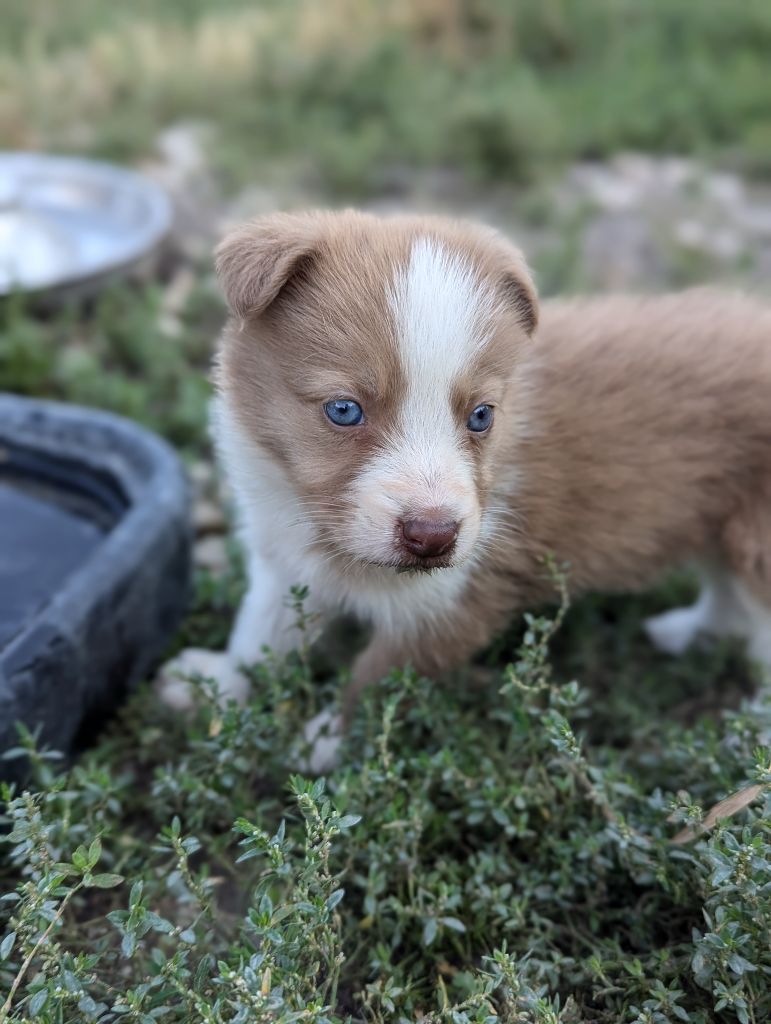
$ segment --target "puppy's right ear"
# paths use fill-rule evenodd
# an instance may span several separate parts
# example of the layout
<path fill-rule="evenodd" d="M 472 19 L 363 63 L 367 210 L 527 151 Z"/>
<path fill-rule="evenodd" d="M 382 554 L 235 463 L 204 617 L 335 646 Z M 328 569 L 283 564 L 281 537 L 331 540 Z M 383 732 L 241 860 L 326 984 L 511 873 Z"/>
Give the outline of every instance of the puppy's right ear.
<path fill-rule="evenodd" d="M 227 301 L 233 313 L 242 318 L 257 317 L 267 309 L 287 283 L 305 268 L 316 257 L 321 233 L 320 219 L 310 214 L 273 214 L 249 223 L 229 234 L 219 245 L 215 254 L 215 264 Z"/>

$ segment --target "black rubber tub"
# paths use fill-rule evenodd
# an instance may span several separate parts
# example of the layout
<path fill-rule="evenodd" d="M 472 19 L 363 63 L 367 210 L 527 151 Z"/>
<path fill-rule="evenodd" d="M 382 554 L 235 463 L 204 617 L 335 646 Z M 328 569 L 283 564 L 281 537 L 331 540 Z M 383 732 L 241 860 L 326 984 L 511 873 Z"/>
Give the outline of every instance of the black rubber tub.
<path fill-rule="evenodd" d="M 163 653 L 185 609 L 189 591 L 191 537 L 188 490 L 181 465 L 169 446 L 153 434 L 124 419 L 103 412 L 0 394 L 0 753 L 17 744 L 17 720 L 37 734 L 39 745 L 69 752 L 87 744 L 134 684 L 146 676 Z M 23 759 L 1 759 L 0 777 L 15 778 L 24 774 Z"/>

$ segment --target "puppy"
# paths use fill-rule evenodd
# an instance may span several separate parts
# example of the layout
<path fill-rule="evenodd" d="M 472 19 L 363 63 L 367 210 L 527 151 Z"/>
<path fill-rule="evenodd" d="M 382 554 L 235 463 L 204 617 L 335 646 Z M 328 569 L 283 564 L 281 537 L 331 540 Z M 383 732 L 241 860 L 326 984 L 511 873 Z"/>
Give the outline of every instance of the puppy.
<path fill-rule="evenodd" d="M 220 340 L 215 425 L 219 451 L 234 489 L 251 581 L 225 655 L 188 650 L 175 669 L 216 676 L 224 695 L 244 699 L 247 685 L 238 668 L 261 659 L 264 645 L 284 653 L 298 640 L 285 598 L 292 584 L 308 584 L 312 610 L 324 615 L 344 609 L 372 623 L 373 639 L 354 664 L 343 715 L 349 715 L 360 687 L 405 664 L 431 676 L 463 663 L 517 612 L 554 597 L 542 563 L 548 554 L 570 565 L 570 591 L 627 591 L 649 585 L 667 569 L 687 561 L 698 564 L 705 584 L 697 604 L 649 619 L 646 630 L 657 646 L 678 654 L 703 633 L 746 638 L 751 656 L 771 666 L 771 306 L 738 294 L 702 289 L 660 297 L 611 297 L 545 303 L 540 315 L 534 285 L 521 253 L 489 228 L 437 218 L 399 217 L 385 220 L 351 211 L 268 216 L 231 234 L 218 249 L 217 267 L 232 314 Z M 166 672 L 166 699 L 181 704 L 186 695 Z"/>

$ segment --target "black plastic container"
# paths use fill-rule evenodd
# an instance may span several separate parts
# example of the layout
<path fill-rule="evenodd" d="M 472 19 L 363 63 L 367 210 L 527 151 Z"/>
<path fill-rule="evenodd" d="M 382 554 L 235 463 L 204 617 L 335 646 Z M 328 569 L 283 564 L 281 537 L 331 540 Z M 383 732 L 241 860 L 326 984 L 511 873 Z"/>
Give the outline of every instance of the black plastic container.
<path fill-rule="evenodd" d="M 0 752 L 17 744 L 16 720 L 38 733 L 40 745 L 68 752 L 89 741 L 134 683 L 145 677 L 164 651 L 185 609 L 189 591 L 191 536 L 188 489 L 182 467 L 172 449 L 155 435 L 120 417 L 97 411 L 0 394 Z M 0 761 L 0 777 L 17 777 L 24 769 L 17 760 Z"/>

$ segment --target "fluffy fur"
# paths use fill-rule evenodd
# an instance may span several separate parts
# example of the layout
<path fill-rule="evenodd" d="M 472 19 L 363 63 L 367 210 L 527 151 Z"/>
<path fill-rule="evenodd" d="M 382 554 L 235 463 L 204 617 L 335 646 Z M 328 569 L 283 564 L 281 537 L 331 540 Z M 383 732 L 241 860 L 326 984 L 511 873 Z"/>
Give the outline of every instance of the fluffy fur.
<path fill-rule="evenodd" d="M 647 623 L 653 642 L 678 653 L 704 632 L 746 637 L 752 655 L 771 665 L 771 307 L 747 296 L 704 288 L 661 297 L 609 297 L 545 303 L 539 315 L 535 291 L 522 255 L 498 235 L 480 226 L 428 218 L 383 219 L 347 212 L 277 215 L 248 225 L 226 239 L 218 253 L 218 270 L 233 314 L 223 332 L 218 357 L 216 427 L 219 448 L 237 497 L 242 537 L 249 556 L 250 585 L 225 656 L 202 663 L 203 652 L 188 652 L 180 666 L 215 673 L 225 690 L 241 698 L 246 691 L 237 666 L 260 659 L 263 644 L 282 652 L 294 644 L 292 615 L 283 602 L 292 583 L 308 584 L 315 611 L 348 610 L 372 623 L 373 639 L 354 665 L 348 710 L 359 687 L 408 662 L 429 676 L 463 663 L 518 611 L 553 596 L 542 562 L 549 553 L 570 565 L 570 590 L 626 591 L 646 586 L 673 565 L 695 561 L 705 577 L 705 591 L 694 608 L 675 610 Z M 421 559 L 403 548 L 403 521 L 428 516 L 458 524 L 455 548 L 437 558 Z M 364 407 L 365 421 L 357 427 L 335 427 L 323 414 L 325 401 L 353 399 Z M 469 431 L 468 414 L 482 402 L 494 406 L 494 423 L 486 434 Z M 182 699 L 182 694 L 167 677 L 167 699 Z"/>

